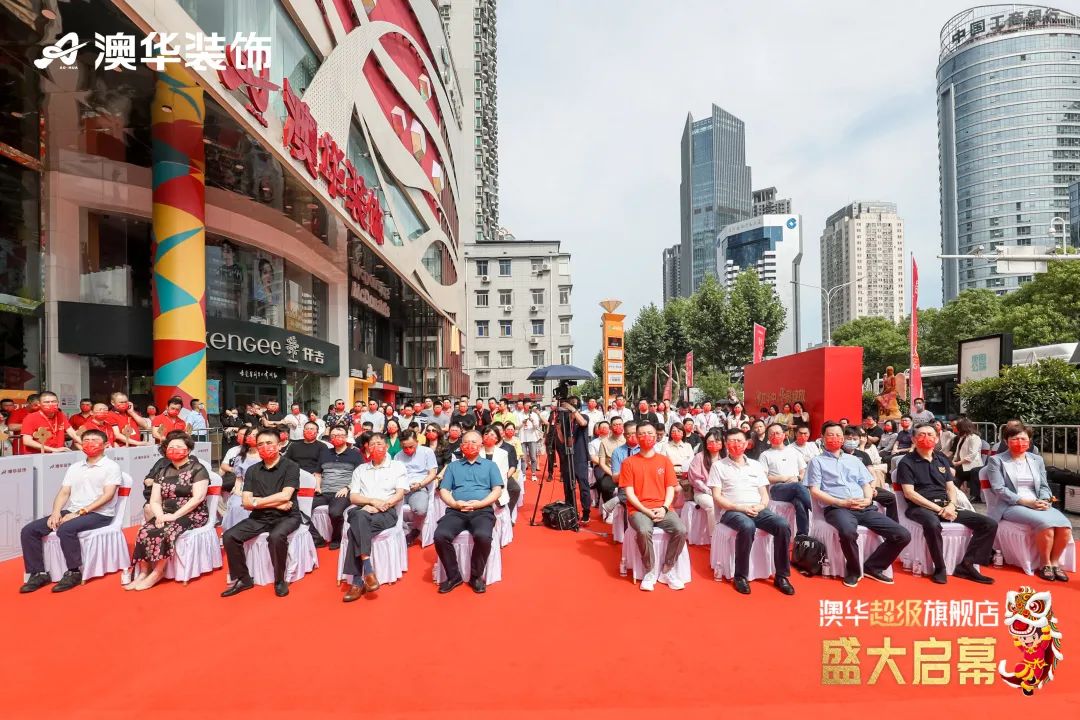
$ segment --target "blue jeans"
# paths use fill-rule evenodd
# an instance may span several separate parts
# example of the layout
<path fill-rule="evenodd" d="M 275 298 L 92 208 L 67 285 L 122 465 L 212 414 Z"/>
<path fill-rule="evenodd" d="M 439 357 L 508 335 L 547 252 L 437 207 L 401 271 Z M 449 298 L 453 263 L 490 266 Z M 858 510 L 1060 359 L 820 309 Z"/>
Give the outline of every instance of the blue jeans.
<path fill-rule="evenodd" d="M 771 498 L 778 501 L 789 502 L 794 506 L 796 519 L 796 532 L 799 536 L 808 534 L 809 513 L 811 506 L 811 497 L 809 488 L 799 482 L 791 482 L 789 483 L 779 483 L 771 485 L 769 489 Z"/>
<path fill-rule="evenodd" d="M 756 530 L 760 529 L 774 536 L 774 562 L 776 579 L 785 578 L 790 575 L 789 547 L 791 538 L 790 526 L 784 518 L 766 509 L 751 517 L 739 511 L 726 510 L 718 521 L 736 532 L 735 567 L 735 577 L 744 579 L 748 577 L 750 556 Z"/>

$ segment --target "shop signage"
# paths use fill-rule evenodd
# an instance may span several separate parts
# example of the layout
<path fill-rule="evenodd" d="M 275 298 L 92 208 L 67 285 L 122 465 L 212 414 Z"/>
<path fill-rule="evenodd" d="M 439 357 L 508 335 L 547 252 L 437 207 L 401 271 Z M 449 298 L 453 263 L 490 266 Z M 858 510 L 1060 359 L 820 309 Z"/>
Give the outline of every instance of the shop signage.
<path fill-rule="evenodd" d="M 350 262 L 350 297 L 380 315 L 389 318 L 390 314 L 389 300 L 391 296 L 391 289 L 378 278 L 356 262 Z"/>
<path fill-rule="evenodd" d="M 324 374 L 336 375 L 338 371 L 337 347 L 312 337 L 278 328 L 216 318 L 208 318 L 206 340 L 209 359 L 265 364 L 266 360 L 275 359 L 284 367 L 294 367 Z"/>
<path fill-rule="evenodd" d="M 270 381 L 279 382 L 283 379 L 279 370 L 267 368 L 263 369 L 257 368 L 245 367 L 235 373 L 236 377 L 244 380 L 259 381 Z"/>
<path fill-rule="evenodd" d="M 179 42 L 179 33 L 153 31 L 140 40 L 132 33 L 103 34 L 94 32 L 94 47 L 97 51 L 94 68 L 109 71 L 136 70 L 136 60 L 161 73 L 170 63 L 182 63 L 184 67 L 199 71 L 224 69 L 227 62 L 227 52 L 234 49 L 239 51 L 241 66 L 253 68 L 257 72 L 271 67 L 271 38 L 251 32 L 237 32 L 229 49 L 225 45 L 226 38 L 216 33 L 184 33 L 185 42 Z M 34 60 L 35 66 L 43 71 L 57 59 L 62 69 L 74 69 L 79 51 L 90 44 L 89 40 L 81 42 L 77 33 L 69 32 L 50 45 L 42 47 L 40 58 Z M 137 58 L 136 45 L 142 45 L 142 55 Z"/>
<path fill-rule="evenodd" d="M 943 52 L 948 52 L 963 44 L 980 38 L 1023 29 L 1052 26 L 1080 27 L 1080 19 L 1050 7 L 1012 6 L 1018 8 L 1008 13 L 1001 13 L 978 18 L 964 24 L 956 24 L 942 33 Z M 1009 6 L 996 6 L 1003 9 Z"/>

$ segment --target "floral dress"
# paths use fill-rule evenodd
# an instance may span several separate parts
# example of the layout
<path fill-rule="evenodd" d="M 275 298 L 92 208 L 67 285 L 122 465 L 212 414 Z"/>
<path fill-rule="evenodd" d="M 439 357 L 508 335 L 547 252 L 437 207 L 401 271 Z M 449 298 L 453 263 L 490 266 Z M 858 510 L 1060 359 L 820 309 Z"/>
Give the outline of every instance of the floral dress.
<path fill-rule="evenodd" d="M 186 530 L 203 526 L 208 522 L 209 516 L 207 504 L 205 499 L 191 511 L 174 521 L 166 521 L 162 528 L 157 528 L 153 519 L 143 524 L 136 538 L 133 562 L 144 561 L 152 563 L 167 559 L 173 554 L 177 539 Z M 177 468 L 170 461 L 154 480 L 160 487 L 160 497 L 163 509 L 166 514 L 174 513 L 192 497 L 194 483 L 209 480 L 208 470 L 197 460 L 190 458 L 183 466 Z"/>

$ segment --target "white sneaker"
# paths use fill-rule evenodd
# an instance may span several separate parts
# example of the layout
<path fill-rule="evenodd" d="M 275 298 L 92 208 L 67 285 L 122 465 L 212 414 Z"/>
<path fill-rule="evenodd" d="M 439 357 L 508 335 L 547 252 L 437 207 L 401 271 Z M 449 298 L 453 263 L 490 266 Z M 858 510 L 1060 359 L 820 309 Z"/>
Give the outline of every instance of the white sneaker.
<path fill-rule="evenodd" d="M 668 578 L 666 585 L 672 590 L 681 590 L 685 588 L 685 584 L 675 578 Z"/>
<path fill-rule="evenodd" d="M 640 584 L 640 590 L 644 591 L 651 592 L 655 589 L 655 580 L 646 578 L 642 580 Z"/>

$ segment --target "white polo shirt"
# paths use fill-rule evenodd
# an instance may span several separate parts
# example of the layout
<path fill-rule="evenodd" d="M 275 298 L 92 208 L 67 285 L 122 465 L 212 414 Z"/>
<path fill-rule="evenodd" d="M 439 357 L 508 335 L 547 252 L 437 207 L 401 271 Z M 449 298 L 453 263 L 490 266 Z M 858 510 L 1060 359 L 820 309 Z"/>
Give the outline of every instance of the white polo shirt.
<path fill-rule="evenodd" d="M 807 465 L 808 461 L 794 446 L 786 445 L 777 450 L 771 447 L 760 454 L 759 460 L 765 467 L 767 476 L 775 475 L 780 476 L 794 476 L 798 478 Z"/>
<path fill-rule="evenodd" d="M 368 463 L 359 466 L 354 470 L 349 488 L 351 494 L 358 494 L 375 500 L 386 501 L 392 498 L 398 489 L 408 492 L 409 486 L 406 468 L 404 464 L 388 457 L 378 466 Z"/>
<path fill-rule="evenodd" d="M 813 458 L 821 454 L 821 449 L 815 442 L 808 442 L 801 446 L 796 443 L 789 446 L 802 456 L 807 466 Z"/>
<path fill-rule="evenodd" d="M 708 483 L 709 487 L 720 487 L 724 497 L 735 504 L 757 504 L 761 502 L 760 487 L 768 486 L 768 482 L 764 466 L 757 461 L 743 457 L 743 464 L 737 464 L 729 458 L 725 458 L 713 463 L 710 471 Z"/>
<path fill-rule="evenodd" d="M 106 486 L 110 485 L 121 486 L 122 476 L 119 465 L 110 458 L 102 457 L 92 466 L 84 459 L 73 463 L 66 472 L 61 486 L 70 488 L 70 494 L 67 502 L 63 509 L 69 512 L 75 512 L 90 505 L 101 496 Z M 110 517 L 114 517 L 119 496 L 118 491 L 110 501 L 93 512 Z"/>

